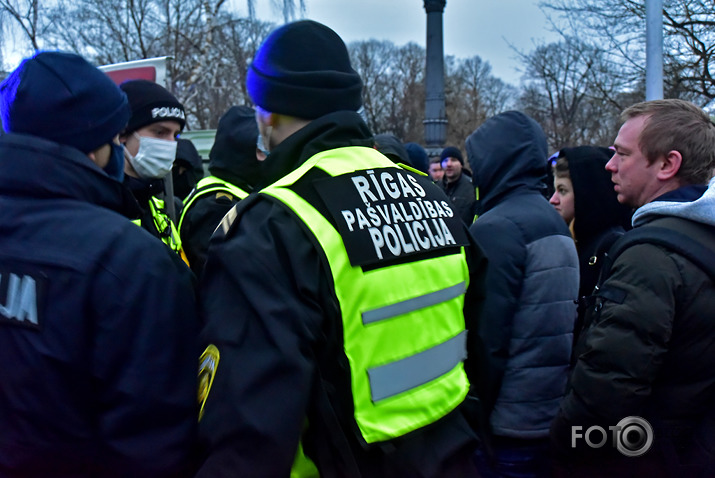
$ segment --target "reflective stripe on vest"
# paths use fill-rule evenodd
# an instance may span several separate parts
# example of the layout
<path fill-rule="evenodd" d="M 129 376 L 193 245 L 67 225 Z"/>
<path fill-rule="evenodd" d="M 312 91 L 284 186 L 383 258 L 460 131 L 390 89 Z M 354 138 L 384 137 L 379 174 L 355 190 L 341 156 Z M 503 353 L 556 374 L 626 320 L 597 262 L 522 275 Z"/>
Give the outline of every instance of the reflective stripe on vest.
<path fill-rule="evenodd" d="M 164 211 L 165 204 L 164 200 L 152 196 L 149 200 L 149 209 L 153 220 L 154 226 L 159 235 L 159 239 L 182 258 L 182 259 L 188 266 L 188 259 L 185 254 L 182 247 L 182 243 L 176 227 L 169 217 Z M 141 220 L 133 220 L 132 222 L 142 227 Z"/>
<path fill-rule="evenodd" d="M 197 183 L 196 188 L 187 199 L 187 201 L 182 210 L 181 216 L 178 225 L 178 230 L 181 231 L 184 218 L 186 213 L 196 200 L 211 193 L 218 192 L 226 192 L 242 200 L 250 194 L 232 183 L 231 183 L 214 176 L 209 176 L 204 178 L 203 178 Z"/>
<path fill-rule="evenodd" d="M 464 249 L 437 257 L 414 256 L 411 261 L 366 270 L 351 265 L 343 239 L 327 218 L 289 187 L 312 168 L 320 169 L 332 177 L 377 168 L 399 168 L 374 149 L 362 147 L 345 147 L 317 154 L 292 173 L 259 192 L 277 199 L 293 211 L 311 231 L 324 251 L 334 282 L 343 322 L 343 345 L 350 367 L 355 420 L 365 442 L 373 443 L 398 437 L 434 422 L 451 411 L 465 399 L 469 385 L 462 365 L 466 354 L 466 334 L 463 313 L 464 293 L 468 284 L 468 271 Z"/>

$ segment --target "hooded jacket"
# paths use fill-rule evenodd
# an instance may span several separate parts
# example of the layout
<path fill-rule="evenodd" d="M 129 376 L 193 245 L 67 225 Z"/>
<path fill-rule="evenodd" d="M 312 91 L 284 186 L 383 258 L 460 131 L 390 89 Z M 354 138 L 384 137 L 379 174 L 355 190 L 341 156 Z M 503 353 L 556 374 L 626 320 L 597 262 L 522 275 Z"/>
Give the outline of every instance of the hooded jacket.
<path fill-rule="evenodd" d="M 172 166 L 172 179 L 175 199 L 183 202 L 191 192 L 198 182 L 204 175 L 202 159 L 195 146 L 190 140 L 182 138 L 177 138 L 177 147 L 176 158 Z M 177 210 L 181 210 L 181 202 Z"/>
<path fill-rule="evenodd" d="M 541 127 L 533 120 L 520 112 L 510 111 L 489 119 L 466 140 L 466 149 L 473 174 L 473 184 L 479 188 L 478 219 L 469 229 L 489 259 L 486 298 L 478 329 L 479 340 L 484 344 L 485 354 L 477 365 L 475 386 L 492 434 L 505 437 L 531 439 L 547 437 L 550 423 L 555 415 L 566 387 L 578 290 L 578 259 L 574 243 L 566 224 L 541 193 L 546 167 L 546 139 Z"/>
<path fill-rule="evenodd" d="M 715 423 L 705 437 L 699 436 L 698 423 L 714 420 L 712 406 L 715 395 L 715 373 L 712 366 L 715 361 L 715 322 L 713 316 L 715 285 L 705 272 L 682 256 L 661 246 L 644 243 L 631 246 L 617 257 L 607 278 L 596 295 L 597 306 L 586 318 L 584 330 L 575 350 L 578 359 L 573 371 L 570 388 L 552 428 L 552 438 L 557 447 L 572 456 L 571 426 L 614 426 L 627 416 L 640 416 L 649 421 L 653 428 L 654 443 L 651 451 L 636 459 L 612 453 L 606 456 L 614 461 L 616 469 L 623 476 L 647 476 L 674 476 L 678 473 L 696 476 L 697 468 L 681 468 L 700 446 L 710 446 L 711 459 L 715 459 Z M 672 191 L 641 207 L 634 213 L 633 222 L 635 228 L 655 226 L 675 228 L 696 239 L 715 253 L 715 180 L 703 195 L 703 186 L 688 186 Z M 578 461 L 596 470 L 603 465 L 603 455 L 584 447 Z"/>
<path fill-rule="evenodd" d="M 579 297 L 590 296 L 597 282 L 604 255 L 610 247 L 630 226 L 632 212 L 630 208 L 619 203 L 609 173 L 604 167 L 614 152 L 606 148 L 590 146 L 580 146 L 572 148 L 564 148 L 560 153 L 568 159 L 569 174 L 573 185 L 575 214 L 574 232 L 579 258 L 580 281 Z"/>
<path fill-rule="evenodd" d="M 198 322 L 190 272 L 172 252 L 120 214 L 130 215 L 136 206 L 128 191 L 78 150 L 32 136 L 7 133 L 0 137 L 0 360 L 4 364 L 0 394 L 0 473 L 3 477 L 48 476 L 58 477 L 123 476 L 189 476 L 196 424 L 196 338 Z"/>
<path fill-rule="evenodd" d="M 201 287 L 201 310 L 207 322 L 200 338 L 204 345 L 215 344 L 221 355 L 199 427 L 201 440 L 211 451 L 199 472 L 198 477 L 234 476 L 243 473 L 253 476 L 287 476 L 295 457 L 300 438 L 307 455 L 316 461 L 324 476 L 344 476 L 349 467 L 340 451 L 349 448 L 361 476 L 404 476 L 405 462 L 418 466 L 410 476 L 434 476 L 445 458 L 456 454 L 473 440 L 472 433 L 458 409 L 432 425 L 415 431 L 389 446 L 393 454 L 377 445 L 366 449 L 359 443 L 354 426 L 350 380 L 343 345 L 342 321 L 331 274 L 326 268 L 322 248 L 316 245 L 315 238 L 286 206 L 263 195 L 251 195 L 239 203 L 231 214 L 239 218 L 229 237 L 224 234 L 226 218 L 212 238 Z M 279 144 L 262 164 L 264 183 L 270 184 L 284 177 L 317 153 L 346 146 L 373 147 L 372 135 L 358 113 L 339 111 L 314 120 Z M 314 189 L 311 179 L 294 186 L 306 195 Z M 326 400 L 334 411 L 326 414 Z"/>

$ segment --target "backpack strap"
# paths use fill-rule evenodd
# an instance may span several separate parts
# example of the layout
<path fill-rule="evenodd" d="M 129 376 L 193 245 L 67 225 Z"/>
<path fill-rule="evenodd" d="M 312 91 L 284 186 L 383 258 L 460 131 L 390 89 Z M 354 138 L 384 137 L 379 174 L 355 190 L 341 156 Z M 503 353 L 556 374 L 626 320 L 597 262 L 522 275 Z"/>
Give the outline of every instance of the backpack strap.
<path fill-rule="evenodd" d="M 609 275 L 613 264 L 623 251 L 636 244 L 653 244 L 661 246 L 684 257 L 696 265 L 715 282 L 715 250 L 705 245 L 699 240 L 684 232 L 682 228 L 666 227 L 666 221 L 660 221 L 664 225 L 654 226 L 646 225 L 629 231 L 616 241 L 606 255 L 605 260 L 598 283 L 599 287 Z M 691 224 L 701 232 L 712 234 L 715 238 L 715 228 L 698 224 L 685 220 L 680 221 L 667 223 L 671 226 L 676 226 L 685 223 Z M 692 231 L 693 227 L 686 228 Z"/>

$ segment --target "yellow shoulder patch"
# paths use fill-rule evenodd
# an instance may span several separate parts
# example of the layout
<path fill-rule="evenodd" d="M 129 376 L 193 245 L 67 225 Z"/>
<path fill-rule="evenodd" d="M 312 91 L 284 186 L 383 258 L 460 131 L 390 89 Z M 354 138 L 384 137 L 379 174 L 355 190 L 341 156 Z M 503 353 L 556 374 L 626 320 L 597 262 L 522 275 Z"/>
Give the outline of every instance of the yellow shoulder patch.
<path fill-rule="evenodd" d="M 198 419 L 201 420 L 204 412 L 204 406 L 208 397 L 220 359 L 220 353 L 216 346 L 210 343 L 200 357 L 199 363 L 198 380 L 198 402 L 200 407 Z"/>
<path fill-rule="evenodd" d="M 233 200 L 234 198 L 234 196 L 228 193 L 224 192 L 217 192 L 215 197 L 218 199 L 222 197 L 225 197 L 229 199 L 229 200 Z"/>

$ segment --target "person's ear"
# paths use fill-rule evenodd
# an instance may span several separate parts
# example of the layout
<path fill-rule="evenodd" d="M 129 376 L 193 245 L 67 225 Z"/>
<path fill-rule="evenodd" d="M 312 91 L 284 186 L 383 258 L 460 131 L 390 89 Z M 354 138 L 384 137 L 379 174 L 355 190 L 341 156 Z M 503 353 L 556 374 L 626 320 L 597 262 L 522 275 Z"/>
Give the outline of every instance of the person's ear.
<path fill-rule="evenodd" d="M 681 153 L 675 150 L 670 150 L 664 157 L 660 159 L 660 167 L 656 177 L 661 180 L 668 180 L 676 176 L 682 164 L 682 157 Z"/>
<path fill-rule="evenodd" d="M 94 150 L 87 153 L 86 154 L 89 159 L 96 164 L 101 167 L 98 162 L 98 160 L 97 153 L 106 145 L 102 145 Z"/>
<path fill-rule="evenodd" d="M 257 121 L 265 126 L 275 126 L 275 114 L 262 109 L 258 107 L 256 109 L 256 115 Z"/>

